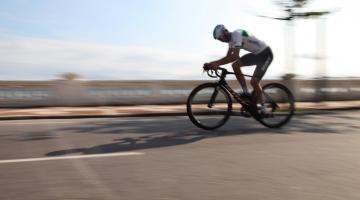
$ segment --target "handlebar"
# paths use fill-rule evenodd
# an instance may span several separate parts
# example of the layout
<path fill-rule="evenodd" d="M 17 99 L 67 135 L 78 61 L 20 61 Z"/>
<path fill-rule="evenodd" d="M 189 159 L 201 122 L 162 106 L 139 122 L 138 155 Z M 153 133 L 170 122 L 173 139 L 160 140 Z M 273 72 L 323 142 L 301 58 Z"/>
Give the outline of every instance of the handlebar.
<path fill-rule="evenodd" d="M 219 67 L 217 70 L 211 69 L 209 65 L 208 64 L 204 64 L 203 68 L 204 70 L 205 71 L 206 71 L 209 77 L 214 78 L 221 77 L 222 74 L 235 74 L 230 72 L 229 72 L 224 68 Z M 219 74 L 219 72 L 221 69 L 221 74 Z"/>
<path fill-rule="evenodd" d="M 229 72 L 227 69 L 220 67 L 216 70 L 210 68 L 210 67 L 206 62 L 203 67 L 203 70 L 207 72 L 208 76 L 212 78 L 216 78 L 219 77 L 220 79 L 223 74 L 224 76 L 224 77 L 228 74 L 239 75 L 233 72 Z M 254 76 L 244 74 L 240 74 L 243 76 L 248 77 L 252 77 Z M 221 73 L 218 72 L 221 71 Z"/>

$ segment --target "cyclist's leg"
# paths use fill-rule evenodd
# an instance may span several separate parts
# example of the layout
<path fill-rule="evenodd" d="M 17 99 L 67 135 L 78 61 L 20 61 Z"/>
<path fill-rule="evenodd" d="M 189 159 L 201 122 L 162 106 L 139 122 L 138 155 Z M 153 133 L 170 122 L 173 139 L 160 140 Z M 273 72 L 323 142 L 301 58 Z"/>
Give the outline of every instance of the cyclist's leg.
<path fill-rule="evenodd" d="M 254 89 L 257 99 L 257 103 L 263 103 L 262 88 L 260 84 L 261 79 L 262 79 L 266 72 L 273 59 L 273 55 L 270 48 L 267 48 L 264 53 L 260 53 L 264 55 L 259 55 L 259 58 L 265 58 L 258 62 L 258 63 L 256 68 L 254 72 L 253 78 L 251 80 L 251 84 Z"/>
<path fill-rule="evenodd" d="M 245 66 L 255 65 L 256 63 L 255 55 L 251 53 L 250 53 L 243 56 L 235 62 L 232 65 L 234 72 L 237 74 L 236 77 L 242 87 L 244 92 L 247 93 L 248 93 L 248 91 L 244 75 L 243 75 L 241 70 L 240 67 Z"/>
<path fill-rule="evenodd" d="M 256 102 L 261 104 L 262 102 L 263 104 L 262 89 L 262 88 L 260 84 L 261 79 L 257 78 L 258 77 L 253 77 L 250 82 L 255 92 L 256 100 L 257 100 Z"/>
<path fill-rule="evenodd" d="M 231 65 L 233 66 L 232 67 L 235 73 L 235 75 L 239 83 L 242 88 L 243 92 L 248 93 L 247 85 L 246 84 L 245 77 L 244 77 L 240 68 L 242 66 L 241 63 L 240 59 L 239 59 Z"/>

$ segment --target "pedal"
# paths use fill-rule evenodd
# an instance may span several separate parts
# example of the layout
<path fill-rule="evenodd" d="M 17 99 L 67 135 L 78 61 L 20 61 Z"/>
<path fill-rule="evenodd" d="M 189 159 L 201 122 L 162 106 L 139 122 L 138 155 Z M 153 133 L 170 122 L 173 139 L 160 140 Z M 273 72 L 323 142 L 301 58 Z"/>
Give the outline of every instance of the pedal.
<path fill-rule="evenodd" d="M 274 116 L 274 114 L 272 113 L 261 113 L 260 111 L 260 116 L 263 118 L 273 118 Z"/>
<path fill-rule="evenodd" d="M 250 118 L 251 116 L 251 114 L 247 111 L 242 108 L 241 107 L 240 113 L 241 111 L 241 115 L 247 118 Z"/>

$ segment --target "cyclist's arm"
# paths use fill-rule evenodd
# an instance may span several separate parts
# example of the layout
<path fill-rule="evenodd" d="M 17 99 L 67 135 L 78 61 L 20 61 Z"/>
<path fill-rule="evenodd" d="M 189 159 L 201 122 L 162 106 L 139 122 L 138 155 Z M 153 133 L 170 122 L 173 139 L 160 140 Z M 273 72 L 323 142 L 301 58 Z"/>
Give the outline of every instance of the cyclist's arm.
<path fill-rule="evenodd" d="M 239 57 L 240 48 L 229 48 L 229 49 L 226 56 L 224 58 L 211 62 L 210 64 L 217 66 L 224 65 L 226 64 L 235 62 L 235 61 L 240 58 Z"/>

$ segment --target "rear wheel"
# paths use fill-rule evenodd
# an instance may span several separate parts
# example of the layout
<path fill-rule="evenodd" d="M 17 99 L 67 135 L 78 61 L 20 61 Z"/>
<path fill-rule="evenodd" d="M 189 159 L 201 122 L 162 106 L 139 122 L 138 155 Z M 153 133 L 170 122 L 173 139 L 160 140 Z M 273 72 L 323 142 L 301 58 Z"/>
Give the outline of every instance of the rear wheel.
<path fill-rule="evenodd" d="M 205 83 L 195 88 L 190 94 L 187 101 L 187 112 L 190 119 L 194 125 L 203 129 L 210 130 L 218 128 L 225 124 L 229 117 L 231 113 L 232 107 L 232 101 L 227 91 L 216 83 Z"/>
<path fill-rule="evenodd" d="M 289 89 L 283 85 L 278 83 L 271 83 L 263 86 L 263 95 L 265 106 L 269 114 L 265 116 L 259 114 L 257 118 L 259 122 L 267 127 L 272 128 L 278 128 L 284 125 L 289 122 L 295 111 L 295 102 L 294 97 Z"/>

